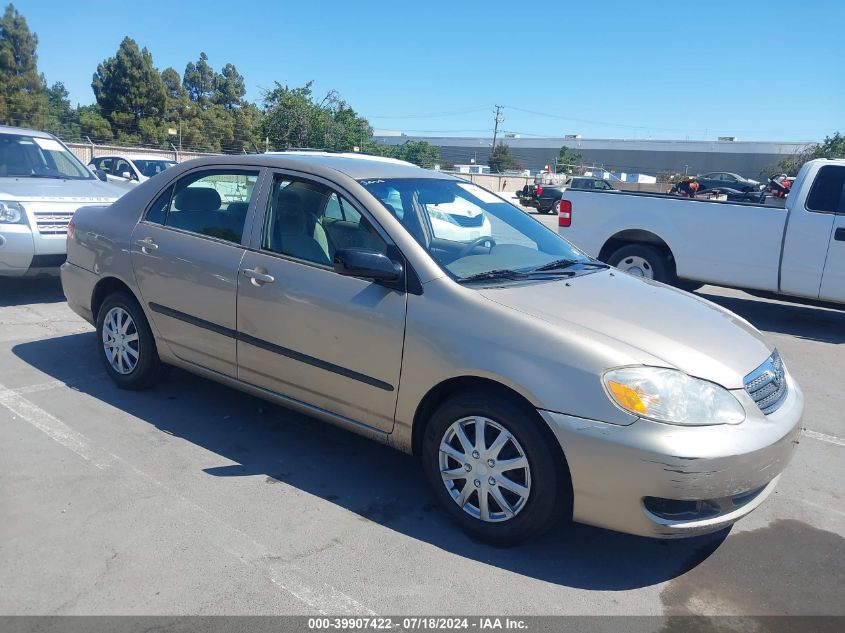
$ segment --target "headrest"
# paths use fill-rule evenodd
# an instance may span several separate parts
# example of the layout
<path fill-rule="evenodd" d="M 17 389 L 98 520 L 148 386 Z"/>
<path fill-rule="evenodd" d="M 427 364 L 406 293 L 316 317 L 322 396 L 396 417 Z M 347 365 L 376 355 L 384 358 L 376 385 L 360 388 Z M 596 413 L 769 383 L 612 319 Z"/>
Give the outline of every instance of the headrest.
<path fill-rule="evenodd" d="M 276 200 L 276 205 L 279 207 L 287 207 L 285 208 L 295 207 L 300 208 L 302 200 L 300 195 L 295 191 L 286 188 L 281 190 L 277 193 Z"/>
<path fill-rule="evenodd" d="M 206 187 L 187 187 L 178 193 L 174 199 L 174 207 L 179 210 L 202 211 L 214 211 L 219 209 L 221 205 L 221 199 L 220 195 L 214 188 Z"/>

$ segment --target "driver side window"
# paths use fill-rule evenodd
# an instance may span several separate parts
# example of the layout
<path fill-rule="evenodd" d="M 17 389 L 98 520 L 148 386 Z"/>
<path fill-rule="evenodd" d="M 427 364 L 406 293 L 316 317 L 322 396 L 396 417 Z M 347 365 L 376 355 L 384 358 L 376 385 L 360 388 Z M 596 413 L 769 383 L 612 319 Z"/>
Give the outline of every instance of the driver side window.
<path fill-rule="evenodd" d="M 378 234 L 368 219 L 361 215 L 347 199 L 322 184 L 279 176 L 275 181 L 268 202 L 268 207 L 262 237 L 262 249 L 329 267 L 338 249 L 359 248 L 386 254 L 388 245 Z"/>

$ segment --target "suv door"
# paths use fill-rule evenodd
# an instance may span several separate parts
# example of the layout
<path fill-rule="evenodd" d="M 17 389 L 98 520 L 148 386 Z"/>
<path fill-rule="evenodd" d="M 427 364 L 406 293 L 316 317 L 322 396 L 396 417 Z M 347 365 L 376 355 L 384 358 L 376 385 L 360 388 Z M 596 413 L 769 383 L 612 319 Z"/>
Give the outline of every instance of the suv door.
<path fill-rule="evenodd" d="M 237 320 L 238 377 L 243 381 L 387 432 L 392 431 L 401 366 L 407 294 L 402 290 L 335 273 L 331 263 L 338 248 L 362 248 L 396 255 L 385 234 L 375 227 L 363 208 L 325 181 L 300 179 L 276 172 L 263 196 L 250 250 L 244 255 L 238 281 Z"/>
<path fill-rule="evenodd" d="M 237 375 L 235 341 L 237 285 L 239 265 L 245 251 L 243 242 L 248 241 L 252 204 L 260 169 L 216 166 L 187 173 L 165 189 L 148 209 L 132 233 L 131 258 L 141 296 L 148 308 L 156 328 L 174 355 L 183 360 L 233 377 Z"/>

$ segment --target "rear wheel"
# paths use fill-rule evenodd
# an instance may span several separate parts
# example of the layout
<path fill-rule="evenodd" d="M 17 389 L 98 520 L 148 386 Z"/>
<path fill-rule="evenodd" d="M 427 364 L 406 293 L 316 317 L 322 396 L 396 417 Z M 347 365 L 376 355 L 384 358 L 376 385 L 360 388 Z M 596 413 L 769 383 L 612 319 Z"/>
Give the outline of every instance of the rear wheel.
<path fill-rule="evenodd" d="M 623 246 L 611 254 L 607 261 L 611 265 L 630 274 L 665 283 L 672 283 L 672 278 L 668 258 L 658 249 L 647 244 L 636 243 Z"/>
<path fill-rule="evenodd" d="M 535 412 L 499 396 L 479 393 L 467 393 L 451 397 L 436 410 L 425 431 L 423 449 L 424 470 L 437 498 L 453 519 L 472 535 L 482 540 L 502 544 L 513 544 L 548 530 L 568 509 L 566 478 L 556 463 L 553 447 L 546 441 L 538 425 L 542 423 Z"/>
<path fill-rule="evenodd" d="M 153 335 L 142 309 L 135 299 L 124 292 L 117 292 L 108 296 L 102 304 L 98 313 L 97 324 L 98 348 L 100 357 L 108 373 L 118 386 L 125 389 L 141 389 L 151 386 L 158 378 L 163 367 L 158 355 Z"/>

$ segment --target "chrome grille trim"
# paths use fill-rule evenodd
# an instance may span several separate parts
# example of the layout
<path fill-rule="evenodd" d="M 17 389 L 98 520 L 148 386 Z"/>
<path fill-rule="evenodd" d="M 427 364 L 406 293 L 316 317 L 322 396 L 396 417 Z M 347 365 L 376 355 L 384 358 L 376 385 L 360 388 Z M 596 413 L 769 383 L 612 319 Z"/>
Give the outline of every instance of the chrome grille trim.
<path fill-rule="evenodd" d="M 74 211 L 61 212 L 63 211 L 34 211 L 35 223 L 40 235 L 65 235 L 67 232 L 67 227 L 73 216 Z"/>
<path fill-rule="evenodd" d="M 744 387 L 746 391 L 765 415 L 771 414 L 781 406 L 788 392 L 784 363 L 776 349 L 767 360 L 744 378 Z"/>

